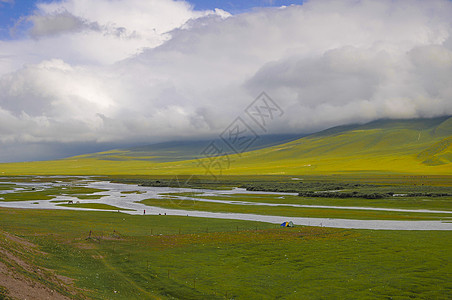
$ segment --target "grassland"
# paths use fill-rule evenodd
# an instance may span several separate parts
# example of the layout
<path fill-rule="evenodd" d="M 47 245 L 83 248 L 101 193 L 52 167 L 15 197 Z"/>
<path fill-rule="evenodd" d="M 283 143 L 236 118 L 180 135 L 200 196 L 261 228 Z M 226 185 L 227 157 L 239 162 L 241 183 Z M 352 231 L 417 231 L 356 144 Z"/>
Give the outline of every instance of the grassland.
<path fill-rule="evenodd" d="M 452 218 L 452 214 L 426 213 L 404 212 L 383 211 L 361 210 L 336 209 L 322 208 L 304 208 L 285 206 L 278 206 L 246 205 L 217 203 L 187 200 L 159 199 L 147 199 L 140 202 L 146 205 L 159 207 L 169 209 L 178 209 L 215 212 L 232 213 L 240 213 L 266 215 L 294 217 L 329 218 L 350 219 L 373 220 L 436 220 Z"/>
<path fill-rule="evenodd" d="M 57 295 L 78 299 L 271 299 L 341 299 L 345 298 L 362 299 L 450 299 L 452 288 L 449 278 L 452 266 L 451 243 L 452 231 L 419 231 L 349 230 L 313 227 L 284 228 L 273 224 L 247 221 L 149 215 L 145 216 L 103 211 L 31 210 L 0 208 L 0 295 L 24 298 L 35 292 L 31 287 L 42 292 L 41 298 L 51 298 Z M 206 177 L 180 177 L 177 183 L 172 176 L 135 176 L 103 178 L 120 182 L 160 186 L 168 184 L 201 187 L 199 188 L 246 186 L 265 189 L 319 191 L 339 188 L 359 191 L 363 193 L 386 193 L 390 191 L 416 194 L 423 191 L 431 193 L 450 193 L 450 176 L 384 176 L 374 175 L 366 177 L 344 176 L 303 176 L 301 181 L 290 176 L 225 176 L 216 181 Z M 385 219 L 408 220 L 437 219 L 445 216 L 433 214 L 352 211 L 337 209 L 316 209 L 235 205 L 179 200 L 176 196 L 204 197 L 201 193 L 189 192 L 177 194 L 166 193 L 167 200 L 145 200 L 151 204 L 174 208 L 254 213 L 291 216 L 344 217 L 356 219 Z M 235 200 L 252 202 L 358 206 L 397 208 L 451 210 L 451 197 L 396 197 L 377 199 L 351 198 L 333 198 L 268 195 L 235 194 L 214 196 L 218 200 Z M 65 178 L 65 184 L 40 190 L 20 191 L 15 199 L 31 199 L 34 192 L 40 197 L 66 194 L 78 197 L 89 196 L 100 190 L 71 185 L 71 179 Z M 55 178 L 20 177 L 2 179 L 6 181 L 50 182 Z M 112 206 L 96 203 L 81 203 L 67 206 L 100 209 L 118 209 Z M 18 278 L 15 283 L 2 278 Z"/>
<path fill-rule="evenodd" d="M 399 212 L 335 210 L 323 208 L 294 208 L 287 206 L 277 207 L 223 204 L 194 201 L 183 201 L 176 198 L 180 196 L 187 196 L 192 198 L 261 203 L 311 205 L 368 207 L 393 209 L 432 210 L 452 211 L 452 176 L 418 176 L 374 175 L 356 176 L 352 175 L 338 176 L 303 176 L 302 180 L 296 180 L 291 176 L 258 176 L 223 176 L 213 180 L 208 177 L 199 176 L 194 179 L 190 177 L 179 177 L 175 184 L 174 178 L 161 176 L 147 176 L 109 177 L 114 181 L 140 184 L 146 186 L 160 186 L 171 185 L 177 187 L 188 187 L 208 190 L 218 185 L 224 188 L 240 187 L 260 191 L 304 193 L 305 192 L 326 194 L 330 197 L 305 197 L 286 195 L 231 194 L 227 195 L 206 196 L 196 192 L 172 193 L 166 194 L 167 201 L 159 200 L 148 200 L 143 203 L 150 205 L 155 205 L 166 208 L 193 209 L 218 212 L 226 212 L 230 211 L 246 213 L 258 213 L 276 215 L 315 217 L 333 217 L 367 219 L 383 219 L 438 218 L 449 218 L 451 214 L 433 215 L 415 213 Z M 341 196 L 352 194 L 353 198 Z M 369 196 L 377 198 L 369 200 Z"/>
<path fill-rule="evenodd" d="M 10 190 L 14 188 L 14 185 L 8 184 L 0 184 L 0 191 L 3 190 Z"/>
<path fill-rule="evenodd" d="M 26 252 L 20 252 L 20 247 L 10 238 L 7 245 L 0 241 L 0 247 L 9 247 L 14 254 L 33 263 L 36 268 L 41 267 L 74 280 L 75 298 L 113 299 L 172 298 L 195 299 L 261 299 L 378 298 L 389 298 L 448 299 L 452 291 L 450 282 L 451 258 L 450 232 L 411 232 L 348 230 L 306 227 L 290 228 L 277 228 L 273 225 L 265 223 L 163 216 L 130 216 L 119 213 L 25 210 L 0 209 L 0 228 L 10 236 L 21 238 L 36 246 L 43 254 L 34 256 Z M 37 274 L 33 280 L 51 285 Z M 70 292 L 60 287 L 59 292 L 63 294 Z M 23 275 L 32 276 L 24 270 Z M 0 259 L 5 260 L 0 251 Z"/>
<path fill-rule="evenodd" d="M 284 204 L 309 205 L 335 206 L 364 207 L 373 207 L 395 209 L 418 209 L 437 210 L 452 211 L 452 197 L 397 197 L 378 199 L 341 198 L 324 198 L 318 197 L 314 198 L 286 195 L 282 196 L 278 195 L 265 194 L 261 195 L 239 194 L 235 194 L 219 196 L 208 196 L 198 195 L 185 195 L 190 197 L 194 197 L 202 199 L 206 199 L 232 201 L 241 201 L 261 203 Z"/>
<path fill-rule="evenodd" d="M 75 299 L 175 299 L 450 299 L 452 294 L 451 274 L 452 266 L 452 233 L 447 231 L 417 231 L 351 230 L 307 227 L 283 228 L 268 223 L 169 216 L 134 216 L 116 212 L 53 210 L 0 209 L 0 297 L 29 298 L 24 294 L 13 294 L 35 285 L 43 293 L 41 298 L 50 298 L 54 295 L 65 296 Z M 199 163 L 187 156 L 154 160 L 152 156 L 137 156 L 118 151 L 104 155 L 90 155 L 55 161 L 7 164 L 0 164 L 0 175 L 98 175 L 109 180 L 153 186 L 169 186 L 211 188 L 230 188 L 239 186 L 254 190 L 312 193 L 313 197 L 233 196 L 233 200 L 273 203 L 280 201 L 295 204 L 351 206 L 416 209 L 451 210 L 452 118 L 439 118 L 428 120 L 381 121 L 368 124 L 335 128 L 291 142 L 237 155 L 229 155 L 230 165 L 222 171 L 223 176 L 207 178 Z M 232 212 L 241 212 L 291 216 L 346 217 L 357 219 L 438 219 L 445 215 L 433 214 L 352 211 L 344 210 L 235 205 L 192 201 L 183 202 L 173 198 L 166 200 L 148 199 L 145 203 L 163 207 Z M 100 196 L 91 194 L 100 190 L 63 186 L 0 195 L 0 201 L 43 200 L 65 195 L 94 200 Z M 82 203 L 83 207 L 102 209 L 111 208 L 94 203 Z M 10 189 L 12 185 L 4 182 L 0 187 L 1 191 Z M 317 197 L 313 196 L 318 191 L 329 191 Z M 28 178 L 44 182 L 49 178 Z M 54 178 L 65 183 L 72 179 Z M 15 286 L 6 279 L 16 278 Z M 216 196 L 219 201 L 231 197 Z M 396 198 L 392 194 L 408 194 Z M 189 196 L 203 197 L 190 192 Z M 10 180 L 23 181 L 27 177 Z"/>
<path fill-rule="evenodd" d="M 229 162 L 223 164 L 215 172 L 227 175 L 267 175 L 286 174 L 295 175 L 367 173 L 376 174 L 397 174 L 450 175 L 452 160 L 452 118 L 444 117 L 433 119 L 405 120 L 384 120 L 362 125 L 346 126 L 334 128 L 287 143 L 235 155 L 229 155 L 220 160 Z M 156 175 L 187 174 L 203 175 L 207 171 L 194 159 L 179 160 L 179 156 L 175 157 L 173 162 L 169 159 L 162 160 L 142 159 L 133 155 L 127 158 L 127 151 L 115 150 L 116 154 L 123 158 L 116 160 L 100 155 L 87 155 L 54 161 L 6 164 L 0 164 L 0 175 L 44 174 L 73 175 L 139 175 L 152 174 Z M 204 159 L 206 165 L 212 162 L 208 159 Z M 200 150 L 198 157 L 202 157 Z"/>
<path fill-rule="evenodd" d="M 385 193 L 391 192 L 396 193 L 417 193 L 421 192 L 438 193 L 450 193 L 452 185 L 452 175 L 413 175 L 375 174 L 361 173 L 363 174 L 327 175 L 306 175 L 299 178 L 295 178 L 291 175 L 237 175 L 219 176 L 214 178 L 210 176 L 188 176 L 178 175 L 174 176 L 166 175 L 131 175 L 109 176 L 98 177 L 99 179 L 110 180 L 114 182 L 121 183 L 137 184 L 144 186 L 197 188 L 202 189 L 229 189 L 237 187 L 259 191 L 282 192 L 291 192 L 296 193 L 308 191 L 342 190 L 344 189 L 366 193 L 380 192 Z"/>
<path fill-rule="evenodd" d="M 399 178 L 393 177 L 395 183 L 390 183 L 385 180 L 380 183 L 377 177 L 368 178 L 368 182 L 344 177 L 338 178 L 306 177 L 301 181 L 285 176 L 225 176 L 218 180 L 213 180 L 208 177 L 199 177 L 187 183 L 186 187 L 195 187 L 199 189 L 181 193 L 161 193 L 167 200 L 157 199 L 142 200 L 143 204 L 169 209 L 183 209 L 216 212 L 225 212 L 246 213 L 294 217 L 311 217 L 357 219 L 408 220 L 433 220 L 450 218 L 451 214 L 434 212 L 384 211 L 390 209 L 452 211 L 452 187 L 441 177 L 411 178 L 413 181 L 405 180 L 404 184 L 398 183 Z M 84 208 L 107 209 L 121 209 L 116 206 L 109 206 L 106 202 L 96 204 L 96 200 L 107 195 L 91 194 L 103 190 L 84 187 L 77 185 L 78 179 L 73 178 L 73 182 L 68 181 L 63 185 L 58 182 L 52 183 L 53 178 L 48 177 L 46 182 L 41 176 L 40 183 L 54 185 L 47 185 L 45 189 L 39 190 L 28 186 L 27 190 L 2 195 L 2 201 L 48 200 L 61 195 L 76 197 L 92 203 L 67 204 L 67 206 Z M 290 195 L 266 194 L 248 194 L 244 193 L 224 195 L 220 193 L 213 196 L 203 195 L 203 190 L 218 186 L 228 189 L 238 186 L 253 190 L 294 192 L 302 194 L 306 193 L 323 196 L 311 197 Z M 170 178 L 133 176 L 121 178 L 117 177 L 106 177 L 102 180 L 112 180 L 117 182 L 138 184 L 146 186 L 164 186 L 176 182 Z M 218 200 L 248 202 L 231 204 L 196 201 L 197 200 Z M 121 191 L 121 197 L 127 197 L 133 194 L 141 194 L 145 192 L 133 189 L 129 191 Z M 35 182 L 35 177 L 19 177 L 26 184 Z M 335 208 L 321 207 L 292 207 L 295 205 L 336 206 Z M 189 196 L 195 199 L 186 202 L 177 197 Z M 364 209 L 346 209 L 350 206 L 359 207 Z M 258 203 L 271 204 L 279 204 L 279 206 L 262 205 Z M 66 204 L 64 200 L 56 200 L 51 201 Z M 380 210 L 366 210 L 366 208 L 380 208 Z M 12 177 L 4 180 L 15 180 L 18 178 Z"/>
<path fill-rule="evenodd" d="M 132 211 L 129 209 L 125 209 L 110 205 L 101 203 L 76 203 L 72 204 L 58 204 L 57 206 L 69 207 L 80 208 L 85 208 L 103 210 L 115 210 L 120 211 L 118 210 L 125 211 Z"/>
<path fill-rule="evenodd" d="M 101 195 L 90 195 L 88 194 L 104 191 L 100 189 L 95 189 L 83 187 L 71 187 L 67 188 L 57 187 L 51 187 L 41 190 L 37 190 L 31 189 L 23 191 L 12 193 L 2 194 L 0 197 L 0 201 L 19 201 L 42 200 L 49 200 L 61 195 L 66 195 L 76 197 L 80 199 L 98 199 L 102 197 Z"/>

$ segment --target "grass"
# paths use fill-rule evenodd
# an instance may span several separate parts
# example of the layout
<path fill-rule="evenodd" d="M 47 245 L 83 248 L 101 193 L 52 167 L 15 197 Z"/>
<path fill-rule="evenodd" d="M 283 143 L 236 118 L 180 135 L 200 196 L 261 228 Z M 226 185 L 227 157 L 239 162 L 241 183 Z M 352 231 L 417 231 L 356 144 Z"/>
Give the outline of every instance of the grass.
<path fill-rule="evenodd" d="M 6 194 L 2 194 L 0 201 L 19 201 L 42 200 L 51 200 L 57 196 L 66 195 L 77 197 L 80 199 L 100 199 L 103 195 L 86 195 L 103 191 L 105 190 L 89 188 L 77 186 L 64 189 L 61 187 L 52 187 L 41 190 L 35 190 L 29 189 L 29 190 L 11 193 Z"/>
<path fill-rule="evenodd" d="M 33 272 L 23 271 L 22 275 L 27 276 L 76 299 L 266 299 L 319 299 L 326 298 L 381 299 L 388 298 L 449 299 L 452 289 L 449 278 L 452 262 L 451 232 L 431 231 L 382 231 L 305 227 L 285 228 L 269 223 L 171 216 L 139 215 L 100 211 L 107 209 L 117 211 L 118 207 L 94 203 L 82 203 L 63 206 L 93 208 L 98 211 L 0 209 L 0 237 L 3 231 L 38 245 L 35 252 L 24 251 L 11 240 L 0 238 L 0 262 L 3 251 L 19 249 L 16 254 L 40 270 L 48 270 L 73 279 L 78 292 L 70 293 Z M 358 189 L 363 192 L 397 191 L 416 192 L 422 191 L 437 192 L 450 192 L 450 176 L 378 176 L 359 177 L 349 176 L 303 176 L 303 185 L 289 176 L 226 176 L 217 181 L 201 178 L 195 183 L 205 189 L 216 185 L 230 187 L 245 185 L 291 189 L 298 186 L 314 191 L 334 188 L 338 186 Z M 386 219 L 409 220 L 434 219 L 450 215 L 431 214 L 353 211 L 349 210 L 234 205 L 170 199 L 166 200 L 144 200 L 148 204 L 174 208 L 294 216 L 365 219 Z M 308 198 L 296 196 L 262 195 L 237 194 L 229 196 L 222 195 L 214 198 L 254 202 L 310 204 L 435 209 L 450 210 L 451 197 L 424 197 L 396 197 L 386 199 L 332 198 Z M 37 192 L 37 197 L 68 194 L 78 197 L 89 196 L 101 190 L 61 186 L 39 191 L 27 191 L 18 193 L 21 200 Z M 149 185 L 166 183 L 172 177 L 152 176 L 131 176 L 107 180 Z M 167 197 L 183 196 L 204 197 L 197 193 L 165 193 Z M 51 178 L 20 177 L 17 181 L 38 179 L 47 183 Z"/>
<path fill-rule="evenodd" d="M 0 190 L 10 190 L 15 188 L 16 187 L 15 185 L 7 184 L 0 184 Z"/>
<path fill-rule="evenodd" d="M 434 119 L 408 120 L 386 120 L 362 125 L 346 126 L 329 130 L 302 138 L 288 143 L 226 157 L 231 166 L 221 165 L 221 171 L 213 169 L 215 175 L 248 175 L 259 174 L 264 175 L 281 174 L 300 175 L 350 174 L 370 173 L 375 174 L 412 174 L 435 175 L 450 175 L 452 143 L 452 118 L 443 117 Z M 140 175 L 153 174 L 157 175 L 186 174 L 204 175 L 206 171 L 197 160 L 168 161 L 164 162 L 143 160 L 133 155 L 124 159 L 107 159 L 102 155 L 89 155 L 54 161 L 0 164 L 0 174 L 5 175 L 41 174 L 76 175 Z M 115 151 L 115 155 L 127 156 L 128 151 Z M 204 159 L 205 163 L 210 164 L 209 159 Z"/>
<path fill-rule="evenodd" d="M 450 238 L 452 233 L 448 232 L 349 230 L 307 227 L 283 228 L 266 223 L 167 216 L 129 216 L 121 213 L 0 209 L 0 228 L 10 234 L 24 238 L 35 244 L 46 254 L 28 258 L 36 265 L 54 270 L 75 280 L 75 284 L 84 296 L 95 299 L 146 299 L 161 298 L 206 299 L 301 299 L 382 299 L 386 298 L 403 299 L 449 299 L 452 292 L 450 273 L 452 263 Z"/>
<path fill-rule="evenodd" d="M 264 194 L 260 195 L 240 194 L 235 194 L 216 196 L 205 196 L 192 194 L 186 196 L 204 199 L 251 202 L 264 203 L 310 205 L 339 206 L 370 207 L 386 208 L 405 209 L 418 209 L 437 210 L 452 211 L 452 197 L 397 197 L 378 199 L 337 198 L 314 198 L 286 195 L 278 195 Z"/>
<path fill-rule="evenodd" d="M 58 204 L 57 206 L 69 207 L 82 208 L 86 208 L 104 210 L 132 211 L 134 210 L 121 208 L 114 206 L 110 205 L 101 203 L 75 203 L 73 204 Z"/>
<path fill-rule="evenodd" d="M 393 197 L 378 199 L 304 197 L 288 195 L 256 194 L 248 194 L 244 193 L 212 196 L 204 196 L 201 191 L 194 190 L 191 192 L 161 193 L 167 200 L 148 199 L 143 202 L 147 205 L 173 209 L 204 210 L 202 211 L 249 213 L 297 217 L 313 217 L 400 220 L 428 220 L 449 218 L 449 214 L 374 211 L 320 208 L 297 208 L 286 206 L 273 207 L 261 205 L 248 205 L 212 203 L 197 201 L 185 201 L 178 198 L 185 196 L 201 199 L 240 201 L 261 203 L 337 206 L 350 206 L 384 208 L 440 210 L 451 211 L 452 196 L 435 197 L 431 196 Z M 390 183 L 387 178 L 376 176 L 368 177 L 366 182 L 363 178 L 328 176 L 304 176 L 302 182 L 293 180 L 291 176 L 225 176 L 216 181 L 206 177 L 198 177 L 194 182 L 187 182 L 187 186 L 210 190 L 215 184 L 229 188 L 236 186 L 242 186 L 256 190 L 285 191 L 309 191 L 315 194 L 317 191 L 336 190 L 353 194 L 357 191 L 362 194 L 369 194 L 406 193 L 412 195 L 423 194 L 451 194 L 450 182 L 444 180 L 444 176 L 414 176 L 410 178 L 393 176 Z M 105 196 L 92 194 L 103 190 L 74 185 L 70 180 L 64 185 L 49 186 L 42 190 L 33 190 L 29 187 L 24 191 L 2 195 L 3 201 L 45 200 L 52 199 L 58 195 L 69 195 L 80 199 L 95 200 Z M 171 178 L 133 176 L 135 177 L 108 177 L 103 179 L 126 183 L 163 186 L 175 181 Z M 20 186 L 20 180 L 34 182 L 37 178 L 42 183 L 50 183 L 54 178 L 34 177 L 11 177 L 5 180 L 16 180 Z M 123 197 L 142 192 L 133 190 L 121 192 Z M 186 182 L 186 178 L 181 178 L 182 182 Z"/>
<path fill-rule="evenodd" d="M 11 300 L 13 299 L 7 296 L 8 292 L 8 290 L 4 287 L 0 286 L 0 300 Z"/>
<path fill-rule="evenodd" d="M 438 193 L 452 193 L 452 175 L 405 175 L 383 174 L 347 174 L 343 175 L 334 174 L 330 175 L 308 175 L 302 176 L 302 180 L 293 180 L 294 175 L 233 175 L 221 176 L 214 178 L 210 176 L 184 176 L 180 175 L 176 176 L 166 175 L 123 175 L 98 177 L 101 180 L 108 180 L 119 183 L 136 184 L 145 186 L 168 187 L 176 187 L 206 189 L 230 189 L 238 187 L 262 191 L 287 192 L 322 191 L 327 190 L 347 189 L 349 191 L 357 191 L 361 193 L 386 193 L 390 192 L 399 193 L 419 193 L 423 192 Z"/>
<path fill-rule="evenodd" d="M 304 208 L 285 206 L 242 205 L 236 204 L 229 204 L 177 199 L 146 199 L 139 202 L 145 205 L 170 209 L 176 209 L 200 211 L 253 214 L 278 216 L 297 217 L 328 218 L 353 219 L 370 220 L 434 220 L 452 218 L 451 214 L 427 213 L 403 212 L 381 211 L 352 210 L 344 209 L 316 208 Z"/>

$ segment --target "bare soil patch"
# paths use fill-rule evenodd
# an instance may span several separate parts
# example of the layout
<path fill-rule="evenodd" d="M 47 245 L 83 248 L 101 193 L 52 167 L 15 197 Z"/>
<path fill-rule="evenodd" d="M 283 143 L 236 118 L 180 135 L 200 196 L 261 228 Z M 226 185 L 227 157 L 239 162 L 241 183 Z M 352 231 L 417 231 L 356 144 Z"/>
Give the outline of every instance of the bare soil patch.
<path fill-rule="evenodd" d="M 73 279 L 57 274 L 54 270 L 50 270 L 34 264 L 28 257 L 35 255 L 45 255 L 47 254 L 39 250 L 38 246 L 24 239 L 0 230 L 0 285 L 3 294 L 14 299 L 72 299 L 71 295 L 79 299 L 84 298 L 79 291 L 74 285 Z"/>

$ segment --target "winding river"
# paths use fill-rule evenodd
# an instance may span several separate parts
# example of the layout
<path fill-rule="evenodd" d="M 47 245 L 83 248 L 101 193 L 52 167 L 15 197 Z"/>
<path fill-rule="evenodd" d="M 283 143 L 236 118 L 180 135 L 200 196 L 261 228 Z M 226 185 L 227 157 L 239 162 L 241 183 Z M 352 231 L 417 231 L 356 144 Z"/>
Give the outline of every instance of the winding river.
<path fill-rule="evenodd" d="M 205 196 L 216 196 L 232 194 L 262 194 L 297 195 L 292 193 L 278 193 L 247 191 L 243 189 L 223 190 L 205 190 L 181 188 L 159 187 L 147 187 L 131 184 L 114 183 L 107 181 L 94 181 L 89 178 L 79 178 L 74 185 L 90 188 L 102 189 L 103 191 L 91 194 L 104 197 L 98 199 L 83 200 L 70 196 L 58 196 L 50 200 L 40 200 L 9 202 L 0 201 L 0 206 L 13 208 L 46 209 L 93 210 L 88 208 L 68 207 L 58 206 L 58 201 L 70 201 L 84 203 L 101 203 L 111 205 L 119 208 L 121 213 L 140 215 L 146 210 L 146 216 L 153 215 L 166 215 L 243 220 L 258 221 L 278 224 L 290 220 L 296 225 L 301 225 L 359 229 L 388 230 L 452 230 L 452 215 L 441 221 L 406 221 L 384 220 L 366 220 L 319 218 L 312 218 L 281 216 L 235 213 L 224 213 L 162 208 L 144 205 L 138 201 L 151 198 L 158 199 L 168 198 L 167 193 L 201 193 Z M 176 200 L 184 201 L 191 200 L 231 204 L 246 205 L 287 206 L 293 207 L 365 210 L 428 213 L 435 213 L 452 214 L 452 211 L 400 209 L 368 207 L 354 207 L 332 206 L 265 203 L 234 201 L 192 198 L 187 196 L 176 196 Z M 35 189 L 36 191 L 57 186 L 64 188 L 68 184 L 60 181 L 42 183 L 36 182 L 2 182 L 16 185 L 15 189 L 0 191 L 0 199 L 3 194 L 22 191 L 26 189 Z"/>

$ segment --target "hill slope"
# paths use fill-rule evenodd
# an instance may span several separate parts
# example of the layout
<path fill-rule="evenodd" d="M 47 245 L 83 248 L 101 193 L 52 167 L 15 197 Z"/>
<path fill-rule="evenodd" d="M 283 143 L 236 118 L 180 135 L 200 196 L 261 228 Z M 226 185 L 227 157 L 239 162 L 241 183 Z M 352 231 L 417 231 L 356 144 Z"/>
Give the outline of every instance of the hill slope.
<path fill-rule="evenodd" d="M 286 143 L 236 155 L 231 155 L 221 160 L 222 167 L 209 169 L 213 173 L 234 174 L 307 174 L 356 173 L 398 173 L 421 174 L 445 174 L 452 175 L 452 116 L 430 119 L 396 120 L 381 120 L 362 125 L 351 125 L 336 127 Z M 11 164 L 0 164 L 0 172 L 6 175 L 11 174 L 81 174 L 85 175 L 96 174 L 102 175 L 115 174 L 205 174 L 205 169 L 200 166 L 199 161 L 192 159 L 196 146 L 184 156 L 184 148 L 172 148 L 169 143 L 163 148 L 146 152 L 150 149 L 133 150 L 116 159 L 114 153 L 101 153 L 55 161 Z M 149 160 L 151 151 L 162 153 L 178 153 L 178 155 L 168 154 Z M 138 157 L 136 153 L 146 154 L 148 158 Z M 206 159 L 204 164 L 212 162 Z M 180 160 L 188 158 L 192 160 Z"/>
<path fill-rule="evenodd" d="M 381 120 L 362 125 L 355 125 L 332 128 L 289 143 L 249 153 L 244 156 L 236 162 L 244 165 L 236 168 L 245 168 L 252 165 L 259 165 L 259 161 L 271 161 L 273 166 L 283 170 L 288 174 L 336 172 L 367 172 L 380 171 L 408 173 L 447 173 L 452 174 L 452 117 L 443 117 L 432 119 L 402 120 Z"/>
<path fill-rule="evenodd" d="M 120 149 L 84 155 L 75 156 L 73 159 L 85 159 L 90 158 L 106 160 L 123 161 L 137 160 L 159 162 L 169 162 L 197 159 L 203 151 L 212 141 L 210 140 L 202 140 L 200 141 L 174 141 L 124 149 Z M 261 136 L 250 146 L 249 151 L 261 149 L 288 142 L 299 139 L 302 135 L 264 135 L 266 136 Z M 233 154 L 232 150 L 225 147 L 225 154 Z M 219 143 L 221 142 L 218 138 L 214 143 Z"/>

